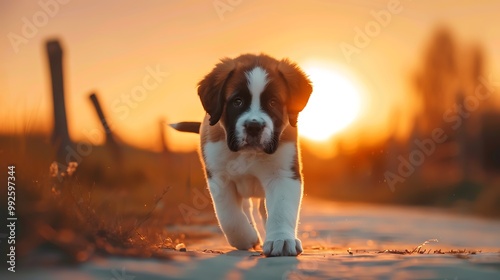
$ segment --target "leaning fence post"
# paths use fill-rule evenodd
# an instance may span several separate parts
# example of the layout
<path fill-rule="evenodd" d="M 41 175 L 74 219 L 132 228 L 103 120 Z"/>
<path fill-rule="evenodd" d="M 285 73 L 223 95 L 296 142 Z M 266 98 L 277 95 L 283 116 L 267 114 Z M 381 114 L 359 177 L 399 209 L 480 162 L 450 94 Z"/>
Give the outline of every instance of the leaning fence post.
<path fill-rule="evenodd" d="M 160 143 L 162 151 L 165 154 L 169 152 L 169 150 L 166 144 L 166 139 L 165 132 L 166 134 L 165 127 L 166 123 L 165 119 L 161 118 L 159 122 Z"/>
<path fill-rule="evenodd" d="M 54 121 L 54 125 L 52 139 L 52 143 L 56 149 L 56 157 L 58 162 L 68 164 L 70 163 L 65 161 L 66 149 L 71 147 L 72 144 L 69 136 L 68 129 L 66 112 L 64 91 L 63 68 L 62 62 L 63 56 L 63 51 L 58 40 L 49 40 L 46 44 L 46 48 L 48 56 L 51 78 L 53 103 Z"/>
<path fill-rule="evenodd" d="M 111 150 L 112 153 L 115 160 L 120 161 L 121 159 L 121 153 L 120 148 L 113 134 L 106 117 L 105 116 L 97 96 L 96 93 L 91 93 L 90 96 L 89 96 L 95 109 L 101 123 L 105 132 L 106 140 L 106 145 L 108 145 Z"/>

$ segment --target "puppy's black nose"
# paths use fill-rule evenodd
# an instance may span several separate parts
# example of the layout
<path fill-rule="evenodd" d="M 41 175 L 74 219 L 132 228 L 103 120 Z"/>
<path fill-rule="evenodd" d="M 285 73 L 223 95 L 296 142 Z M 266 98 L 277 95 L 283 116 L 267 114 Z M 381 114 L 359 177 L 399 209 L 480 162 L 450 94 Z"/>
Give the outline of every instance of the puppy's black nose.
<path fill-rule="evenodd" d="M 246 133 L 250 136 L 259 136 L 262 131 L 263 130 L 265 125 L 255 120 L 250 121 L 246 122 L 244 126 L 245 126 Z"/>

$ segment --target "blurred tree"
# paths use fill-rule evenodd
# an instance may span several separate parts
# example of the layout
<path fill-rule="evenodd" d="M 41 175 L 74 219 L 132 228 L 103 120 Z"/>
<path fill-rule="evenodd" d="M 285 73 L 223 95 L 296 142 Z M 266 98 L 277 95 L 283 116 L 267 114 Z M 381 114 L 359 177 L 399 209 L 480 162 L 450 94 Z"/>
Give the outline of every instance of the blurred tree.
<path fill-rule="evenodd" d="M 421 101 L 421 108 L 418 120 L 421 128 L 425 134 L 429 133 L 435 128 L 441 124 L 443 117 L 443 113 L 454 101 L 455 89 L 459 74 L 457 69 L 456 52 L 457 52 L 453 38 L 450 32 L 444 28 L 440 28 L 434 34 L 424 55 L 422 69 L 416 74 L 416 86 L 418 95 Z"/>

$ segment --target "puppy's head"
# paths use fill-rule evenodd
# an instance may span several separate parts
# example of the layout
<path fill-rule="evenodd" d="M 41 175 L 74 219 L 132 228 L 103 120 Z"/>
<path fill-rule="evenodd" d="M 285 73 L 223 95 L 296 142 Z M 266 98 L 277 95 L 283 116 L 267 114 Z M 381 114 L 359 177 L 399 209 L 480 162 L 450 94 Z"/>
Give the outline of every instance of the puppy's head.
<path fill-rule="evenodd" d="M 279 61 L 266 55 L 254 55 L 246 54 L 233 59 L 225 58 L 199 83 L 198 91 L 203 107 L 210 117 L 209 122 L 212 126 L 220 122 L 225 131 L 228 146 L 231 151 L 238 151 L 247 149 L 264 151 L 269 154 L 274 153 L 278 147 L 281 134 L 287 125 L 296 126 L 298 115 L 305 107 L 312 91 L 311 83 L 303 72 L 293 63 L 285 59 Z"/>

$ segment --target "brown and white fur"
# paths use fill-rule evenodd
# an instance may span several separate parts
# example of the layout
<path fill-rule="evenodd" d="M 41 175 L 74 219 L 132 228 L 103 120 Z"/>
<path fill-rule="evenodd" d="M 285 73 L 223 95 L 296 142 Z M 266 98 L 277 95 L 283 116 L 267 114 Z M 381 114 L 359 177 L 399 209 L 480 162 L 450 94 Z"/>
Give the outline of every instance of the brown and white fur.
<path fill-rule="evenodd" d="M 298 114 L 306 105 L 312 90 L 311 83 L 303 72 L 294 64 L 287 60 L 278 60 L 266 55 L 255 55 L 245 54 L 234 59 L 224 58 L 199 84 L 198 93 L 207 115 L 198 129 L 201 137 L 201 155 L 206 173 L 207 180 L 219 224 L 229 244 L 241 250 L 251 249 L 262 243 L 251 210 L 253 197 L 265 199 L 265 206 L 262 202 L 260 212 L 266 227 L 266 238 L 262 249 L 266 256 L 296 256 L 302 252 L 302 245 L 297 236 L 297 227 L 303 189 L 300 158 L 296 127 Z M 182 131 L 197 132 L 197 123 L 179 123 L 171 126 Z"/>

